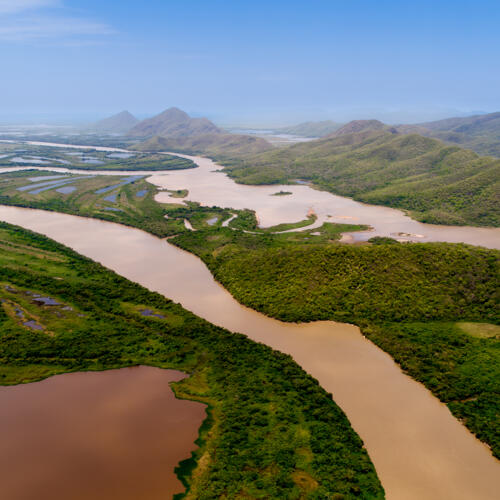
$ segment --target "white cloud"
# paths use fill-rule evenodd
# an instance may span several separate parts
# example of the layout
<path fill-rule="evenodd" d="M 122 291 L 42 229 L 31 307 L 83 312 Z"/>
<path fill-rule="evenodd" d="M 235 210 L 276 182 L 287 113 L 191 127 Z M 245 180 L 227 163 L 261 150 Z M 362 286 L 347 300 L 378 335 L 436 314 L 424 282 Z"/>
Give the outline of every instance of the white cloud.
<path fill-rule="evenodd" d="M 20 41 L 29 41 L 45 39 L 62 38 L 71 38 L 85 36 L 108 35 L 114 33 L 113 29 L 105 24 L 76 18 L 48 17 L 37 17 L 20 20 L 7 24 L 0 24 L 0 40 L 13 42 Z"/>
<path fill-rule="evenodd" d="M 52 7 L 60 5 L 60 2 L 57 0 L 0 0 L 0 14 L 9 14 L 21 12 L 26 10 L 30 10 L 48 7 Z"/>
<path fill-rule="evenodd" d="M 0 0 L 0 41 L 7 42 L 30 42 L 46 40 L 65 42 L 76 39 L 80 42 L 115 33 L 112 27 L 104 23 L 80 17 L 69 17 L 64 14 L 64 6 L 60 0 Z M 53 10 L 54 6 L 58 10 Z"/>

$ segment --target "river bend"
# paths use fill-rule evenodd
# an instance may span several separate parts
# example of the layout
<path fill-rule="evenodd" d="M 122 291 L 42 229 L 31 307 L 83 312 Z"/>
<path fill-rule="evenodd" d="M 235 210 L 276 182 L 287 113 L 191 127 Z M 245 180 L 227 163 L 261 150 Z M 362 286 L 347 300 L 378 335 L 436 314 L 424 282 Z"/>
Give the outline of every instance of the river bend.
<path fill-rule="evenodd" d="M 500 466 L 487 447 L 479 441 L 423 386 L 404 374 L 389 356 L 365 338 L 356 326 L 326 321 L 303 324 L 293 324 L 277 321 L 241 305 L 221 286 L 215 281 L 203 262 L 193 255 L 143 231 L 109 222 L 38 210 L 0 206 L 0 219 L 42 233 L 115 271 L 125 277 L 182 304 L 185 308 L 215 324 L 247 336 L 290 355 L 327 390 L 331 393 L 363 440 L 376 468 L 389 500 L 497 500 L 500 489 Z"/>

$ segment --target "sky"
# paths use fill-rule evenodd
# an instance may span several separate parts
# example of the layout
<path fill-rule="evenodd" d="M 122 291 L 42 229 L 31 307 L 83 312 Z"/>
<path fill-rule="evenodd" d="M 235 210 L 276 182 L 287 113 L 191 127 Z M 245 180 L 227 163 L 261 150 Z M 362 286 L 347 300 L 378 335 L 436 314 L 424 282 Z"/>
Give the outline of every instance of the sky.
<path fill-rule="evenodd" d="M 199 0 L 0 0 L 0 123 L 92 121 L 125 109 L 142 118 L 175 105 L 197 116 L 205 115 L 222 125 L 283 125 L 305 120 L 379 118 L 391 123 L 413 122 L 475 112 L 500 111 L 500 1 L 422 0 L 287 0 Z"/>

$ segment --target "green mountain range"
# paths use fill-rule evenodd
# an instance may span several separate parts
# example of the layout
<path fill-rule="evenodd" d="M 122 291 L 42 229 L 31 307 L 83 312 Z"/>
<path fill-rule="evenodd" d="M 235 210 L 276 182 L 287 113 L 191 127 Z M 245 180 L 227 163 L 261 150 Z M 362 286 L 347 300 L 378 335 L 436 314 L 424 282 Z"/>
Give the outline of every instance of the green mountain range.
<path fill-rule="evenodd" d="M 240 183 L 259 184 L 293 183 L 298 179 L 308 180 L 322 189 L 369 203 L 391 206 L 409 211 L 414 218 L 424 222 L 446 224 L 486 226 L 500 226 L 500 159 L 481 157 L 469 150 L 445 144 L 438 140 L 415 134 L 402 134 L 395 129 L 375 120 L 351 122 L 324 139 L 307 142 L 223 162 L 229 175 Z"/>
<path fill-rule="evenodd" d="M 453 118 L 413 125 L 401 125 L 397 127 L 400 132 L 405 133 L 417 133 L 426 136 L 440 139 L 447 142 L 455 143 L 467 148 L 474 150 L 478 153 L 500 157 L 500 112 L 488 114 Z"/>

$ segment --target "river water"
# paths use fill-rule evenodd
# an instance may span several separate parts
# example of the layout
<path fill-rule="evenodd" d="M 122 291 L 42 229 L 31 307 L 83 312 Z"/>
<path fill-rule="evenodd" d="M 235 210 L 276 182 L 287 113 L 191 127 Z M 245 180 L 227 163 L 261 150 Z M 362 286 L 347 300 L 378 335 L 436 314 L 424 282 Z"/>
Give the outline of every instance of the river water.
<path fill-rule="evenodd" d="M 374 236 L 389 236 L 402 241 L 419 241 L 423 242 L 438 241 L 478 245 L 490 248 L 500 249 L 500 228 L 485 228 L 465 226 L 450 226 L 426 224 L 413 220 L 400 210 L 386 207 L 361 203 L 348 198 L 317 190 L 307 185 L 288 185 L 254 186 L 238 184 L 221 171 L 221 167 L 208 158 L 172 153 L 167 154 L 186 158 L 195 162 L 198 168 L 173 171 L 104 171 L 72 170 L 59 167 L 22 167 L 2 168 L 0 172 L 5 172 L 30 168 L 68 173 L 114 175 L 151 175 L 147 180 L 160 188 L 174 190 L 186 188 L 189 192 L 185 200 L 198 202 L 203 205 L 227 208 L 255 210 L 260 226 L 265 227 L 288 222 L 295 222 L 305 219 L 308 213 L 314 212 L 318 218 L 315 224 L 303 229 L 318 227 L 324 222 L 363 224 L 373 227 L 372 231 L 358 232 L 344 235 L 343 240 L 347 242 L 364 241 Z M 128 150 L 116 148 L 96 147 L 37 142 L 30 142 L 27 144 L 80 149 L 94 149 L 102 151 L 127 152 Z M 178 198 L 172 198 L 168 192 L 159 192 L 156 197 L 157 202 L 182 203 Z M 292 195 L 278 196 L 271 196 L 280 191 L 289 191 Z"/>
<path fill-rule="evenodd" d="M 176 371 L 142 366 L 109 371 L 74 373 L 54 376 L 40 382 L 0 388 L 0 497 L 5 500 L 108 500 L 112 499 L 133 500 L 140 498 L 151 500 L 163 500 L 183 491 L 184 487 L 173 472 L 180 461 L 189 457 L 205 414 L 205 405 L 191 401 L 176 399 L 168 383 L 183 379 L 186 375 Z"/>
<path fill-rule="evenodd" d="M 306 218 L 307 213 L 314 212 L 318 217 L 316 224 L 307 228 L 318 227 L 324 222 L 363 224 L 371 226 L 373 231 L 351 233 L 352 241 L 363 241 L 375 236 L 390 236 L 396 239 L 426 242 L 430 241 L 461 242 L 493 248 L 500 248 L 500 228 L 487 228 L 434 225 L 417 222 L 406 215 L 402 211 L 387 207 L 364 204 L 345 197 L 334 195 L 325 191 L 319 191 L 306 185 L 286 185 L 254 186 L 238 184 L 221 171 L 221 167 L 208 158 L 185 155 L 177 155 L 194 161 L 200 168 L 174 171 L 166 173 L 155 173 L 147 180 L 160 188 L 190 190 L 186 200 L 199 202 L 203 205 L 230 208 L 255 210 L 261 227 L 267 227 L 286 222 L 295 222 Z M 179 203 L 178 199 L 172 198 L 168 192 L 159 192 L 155 200 L 162 202 Z M 291 192 L 291 195 L 271 196 L 281 190 Z"/>
<path fill-rule="evenodd" d="M 290 324 L 271 319 L 238 303 L 223 287 L 216 283 L 206 266 L 197 257 L 142 231 L 108 222 L 45 211 L 1 206 L 0 219 L 45 234 L 126 277 L 181 304 L 187 309 L 215 324 L 244 334 L 290 355 L 327 390 L 346 413 L 354 428 L 363 439 L 385 489 L 388 500 L 497 500 L 500 489 L 500 466 L 487 447 L 474 438 L 429 391 L 403 373 L 388 355 L 362 336 L 358 328 L 352 325 L 330 322 L 317 322 L 305 324 Z"/>

